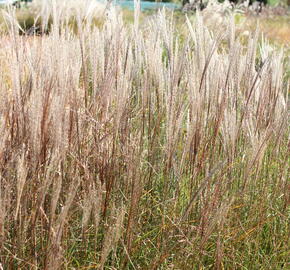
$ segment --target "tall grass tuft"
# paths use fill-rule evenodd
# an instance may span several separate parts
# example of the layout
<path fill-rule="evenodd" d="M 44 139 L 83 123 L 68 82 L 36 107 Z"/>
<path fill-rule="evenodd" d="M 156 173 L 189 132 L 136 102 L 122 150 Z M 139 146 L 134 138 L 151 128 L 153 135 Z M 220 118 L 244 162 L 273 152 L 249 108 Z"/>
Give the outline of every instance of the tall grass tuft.
<path fill-rule="evenodd" d="M 222 26 L 212 31 L 207 28 L 202 15 L 198 13 L 194 23 L 187 19 L 186 34 L 180 37 L 173 17 L 162 10 L 141 24 L 137 8 L 134 25 L 123 24 L 122 14 L 109 6 L 103 26 L 94 24 L 95 5 L 87 5 L 70 13 L 69 9 L 53 1 L 41 14 L 44 29 L 48 18 L 53 19 L 49 34 L 41 36 L 20 35 L 15 15 L 11 10 L 5 16 L 9 32 L 0 38 L 0 262 L 4 269 L 280 269 L 287 269 L 289 225 L 289 139 L 288 112 L 289 82 L 286 76 L 284 52 L 271 46 L 266 40 L 260 40 L 258 30 L 245 41 L 236 33 L 234 19 L 225 17 Z M 76 30 L 68 21 L 75 16 Z"/>

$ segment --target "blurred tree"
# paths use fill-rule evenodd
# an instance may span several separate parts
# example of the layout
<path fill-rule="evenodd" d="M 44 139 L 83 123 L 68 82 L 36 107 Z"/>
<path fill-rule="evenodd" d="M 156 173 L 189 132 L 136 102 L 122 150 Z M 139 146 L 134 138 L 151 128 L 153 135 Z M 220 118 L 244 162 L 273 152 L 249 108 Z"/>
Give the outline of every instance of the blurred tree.
<path fill-rule="evenodd" d="M 203 3 L 207 1 L 199 0 L 191 0 L 193 1 L 187 0 L 182 0 L 183 7 L 186 4 L 191 3 L 197 5 L 195 6 L 200 6 L 201 10 L 205 5 L 205 3 Z M 259 2 L 264 4 L 264 5 L 268 4 L 268 0 L 250 0 L 250 4 L 252 4 L 254 2 Z M 240 0 L 228 0 L 231 2 L 236 4 L 240 2 L 244 2 Z M 289 5 L 290 0 L 287 0 Z M 221 2 L 223 2 L 223 0 L 218 0 Z"/>

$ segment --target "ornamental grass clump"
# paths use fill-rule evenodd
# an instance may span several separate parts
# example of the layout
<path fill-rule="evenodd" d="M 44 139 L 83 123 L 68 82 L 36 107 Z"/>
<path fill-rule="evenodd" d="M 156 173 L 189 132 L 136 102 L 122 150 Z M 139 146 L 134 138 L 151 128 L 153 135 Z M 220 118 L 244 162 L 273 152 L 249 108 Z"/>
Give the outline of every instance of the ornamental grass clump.
<path fill-rule="evenodd" d="M 136 10 L 133 25 L 123 23 L 122 14 L 109 6 L 104 24 L 97 27 L 93 21 L 94 10 L 76 12 L 77 31 L 68 23 L 67 8 L 57 6 L 53 1 L 50 12 L 40 15 L 52 18 L 51 32 L 42 36 L 19 35 L 17 21 L 12 11 L 4 14 L 10 31 L 0 37 L 0 262 L 5 269 L 207 269 L 286 269 L 288 260 L 289 210 L 289 153 L 288 96 L 289 82 L 286 76 L 284 52 L 259 39 L 259 31 L 253 32 L 245 43 L 236 32 L 233 19 L 225 17 L 228 23 L 212 32 L 204 24 L 202 15 L 198 14 L 194 23 L 187 20 L 185 38 L 179 36 L 173 17 L 162 10 L 143 23 L 139 22 L 139 14 Z"/>

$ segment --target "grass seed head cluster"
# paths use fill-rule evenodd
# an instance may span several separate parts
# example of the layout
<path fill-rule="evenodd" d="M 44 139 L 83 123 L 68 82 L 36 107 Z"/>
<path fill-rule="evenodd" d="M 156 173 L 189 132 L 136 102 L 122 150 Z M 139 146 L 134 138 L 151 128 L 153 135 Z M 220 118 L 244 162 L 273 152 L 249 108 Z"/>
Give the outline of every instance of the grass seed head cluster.
<path fill-rule="evenodd" d="M 246 42 L 241 42 L 232 18 L 223 18 L 229 22 L 211 32 L 204 23 L 203 16 L 198 13 L 194 24 L 187 19 L 185 39 L 180 37 L 172 16 L 162 10 L 140 25 L 138 11 L 133 25 L 124 24 L 120 13 L 110 7 L 106 12 L 106 18 L 102 27 L 96 27 L 92 20 L 99 9 L 93 3 L 78 9 L 68 9 L 53 2 L 43 10 L 42 18 L 53 18 L 50 33 L 41 37 L 19 35 L 15 16 L 11 10 L 5 16 L 10 33 L 0 36 L 0 261 L 5 269 L 86 269 L 193 269 L 197 268 L 236 269 L 282 269 L 286 266 L 289 205 L 289 161 L 288 92 L 289 83 L 285 77 L 285 57 L 283 51 L 273 48 L 264 40 L 260 43 L 258 30 L 251 34 Z M 69 23 L 70 16 L 76 16 L 77 32 Z"/>

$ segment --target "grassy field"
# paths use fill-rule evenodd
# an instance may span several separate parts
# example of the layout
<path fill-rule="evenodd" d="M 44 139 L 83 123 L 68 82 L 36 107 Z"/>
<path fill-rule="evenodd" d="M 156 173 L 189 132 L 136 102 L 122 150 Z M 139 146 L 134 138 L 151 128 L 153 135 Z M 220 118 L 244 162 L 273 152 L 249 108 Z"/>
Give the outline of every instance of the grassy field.
<path fill-rule="evenodd" d="M 250 26 L 243 28 L 234 15 L 229 14 L 215 20 L 205 13 L 180 18 L 164 11 L 146 16 L 135 11 L 130 20 L 114 9 L 103 10 L 98 6 L 70 8 L 51 5 L 42 9 L 39 19 L 43 35 L 25 36 L 19 27 L 14 10 L 2 13 L 3 29 L 0 40 L 0 265 L 5 269 L 158 269 L 162 270 L 213 269 L 289 269 L 289 221 L 290 215 L 289 150 L 289 60 L 287 54 L 287 44 L 276 35 L 269 41 L 252 27 L 255 23 L 249 18 Z M 290 29 L 287 21 L 284 29 Z"/>

